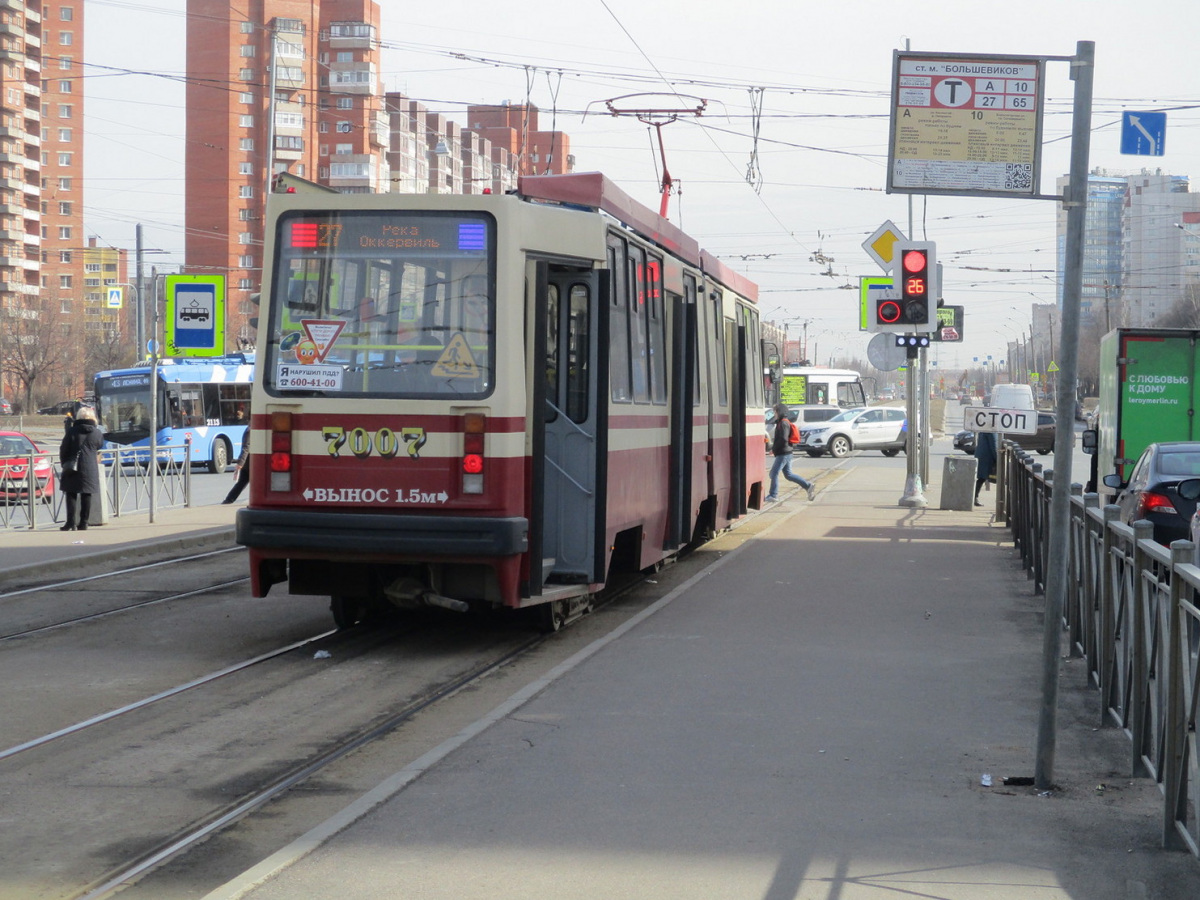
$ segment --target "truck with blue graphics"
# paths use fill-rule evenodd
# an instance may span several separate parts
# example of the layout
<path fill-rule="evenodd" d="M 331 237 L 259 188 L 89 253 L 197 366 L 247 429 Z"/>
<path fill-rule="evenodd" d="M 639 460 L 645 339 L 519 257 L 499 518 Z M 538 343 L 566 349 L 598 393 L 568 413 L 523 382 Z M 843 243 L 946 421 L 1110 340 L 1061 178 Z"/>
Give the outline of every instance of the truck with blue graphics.
<path fill-rule="evenodd" d="M 1154 442 L 1200 440 L 1200 433 L 1195 414 L 1197 377 L 1200 373 L 1200 330 L 1140 328 L 1118 328 L 1101 339 L 1099 371 L 1100 382 L 1095 441 L 1096 451 L 1094 484 L 1101 495 L 1112 496 L 1114 489 L 1103 484 L 1105 476 L 1117 474 L 1123 484 L 1128 481 L 1134 465 L 1147 446 Z"/>

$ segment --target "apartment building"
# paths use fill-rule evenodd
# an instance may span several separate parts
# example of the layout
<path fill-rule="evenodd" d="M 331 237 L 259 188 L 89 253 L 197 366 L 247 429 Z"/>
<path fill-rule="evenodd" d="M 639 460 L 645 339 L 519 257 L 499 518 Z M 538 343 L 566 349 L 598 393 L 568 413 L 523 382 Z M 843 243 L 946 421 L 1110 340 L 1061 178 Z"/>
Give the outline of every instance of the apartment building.
<path fill-rule="evenodd" d="M 74 315 L 82 295 L 82 264 L 78 252 L 82 245 L 83 99 L 81 66 L 84 48 L 83 1 L 0 0 L 0 316 L 40 321 L 43 311 L 56 311 L 61 315 Z M 0 382 L 0 393 L 7 393 L 13 385 Z"/>
<path fill-rule="evenodd" d="M 384 108 L 379 71 L 379 4 L 368 0 L 189 0 L 187 35 L 187 140 L 185 185 L 186 269 L 189 273 L 226 275 L 229 350 L 255 338 L 248 320 L 256 314 L 250 296 L 260 288 L 262 263 L 262 228 L 266 196 L 275 177 L 285 172 L 348 192 L 387 190 L 388 117 Z"/>

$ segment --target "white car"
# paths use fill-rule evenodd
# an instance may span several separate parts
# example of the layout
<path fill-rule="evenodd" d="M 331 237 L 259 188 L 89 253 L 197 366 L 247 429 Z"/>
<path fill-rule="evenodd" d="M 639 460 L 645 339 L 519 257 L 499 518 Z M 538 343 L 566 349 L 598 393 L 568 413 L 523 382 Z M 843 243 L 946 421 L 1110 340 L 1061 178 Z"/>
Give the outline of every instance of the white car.
<path fill-rule="evenodd" d="M 827 422 L 801 428 L 801 441 L 798 449 L 815 458 L 826 453 L 838 458 L 847 456 L 851 451 L 861 449 L 878 449 L 886 456 L 894 456 L 905 448 L 907 433 L 905 427 L 906 411 L 898 407 L 872 407 L 846 410 Z"/>

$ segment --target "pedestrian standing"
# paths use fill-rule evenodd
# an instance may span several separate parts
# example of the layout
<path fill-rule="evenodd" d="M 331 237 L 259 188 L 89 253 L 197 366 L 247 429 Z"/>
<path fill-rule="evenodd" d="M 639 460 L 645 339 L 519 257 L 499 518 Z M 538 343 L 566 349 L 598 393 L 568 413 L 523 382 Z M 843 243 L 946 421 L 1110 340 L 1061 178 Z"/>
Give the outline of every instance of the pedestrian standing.
<path fill-rule="evenodd" d="M 81 406 L 75 413 L 74 420 L 60 444 L 61 486 L 65 494 L 65 522 L 60 531 L 87 530 L 91 511 L 92 497 L 101 491 L 99 467 L 97 454 L 104 444 L 103 432 L 98 428 L 95 411 L 91 407 Z M 75 515 L 78 508 L 78 521 Z"/>
<path fill-rule="evenodd" d="M 974 506 L 983 506 L 979 496 L 982 487 L 993 474 L 996 468 L 997 458 L 996 439 L 994 433 L 986 432 L 978 432 L 976 436 L 974 455 L 977 461 L 977 477 L 974 494 Z"/>
<path fill-rule="evenodd" d="M 249 482 L 249 468 L 248 464 L 249 450 L 249 429 L 244 435 L 240 454 L 236 462 L 236 477 L 234 486 L 223 500 L 223 504 L 233 504 Z"/>
<path fill-rule="evenodd" d="M 776 418 L 772 444 L 772 451 L 775 457 L 770 474 L 770 489 L 765 501 L 772 502 L 778 501 L 778 481 L 781 473 L 786 480 L 798 484 L 806 490 L 808 500 L 813 500 L 815 495 L 815 487 L 809 482 L 791 471 L 793 447 L 789 440 L 791 432 L 792 424 L 788 416 L 788 407 L 780 402 L 774 408 Z"/>

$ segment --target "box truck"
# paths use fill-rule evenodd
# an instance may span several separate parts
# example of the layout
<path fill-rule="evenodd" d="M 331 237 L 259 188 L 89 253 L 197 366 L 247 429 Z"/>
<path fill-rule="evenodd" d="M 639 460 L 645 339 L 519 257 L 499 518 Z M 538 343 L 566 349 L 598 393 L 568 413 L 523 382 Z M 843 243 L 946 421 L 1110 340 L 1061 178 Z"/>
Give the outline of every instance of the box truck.
<path fill-rule="evenodd" d="M 1084 442 L 1085 451 L 1092 444 L 1096 453 L 1093 477 L 1088 487 L 1110 497 L 1115 491 L 1103 483 L 1106 476 L 1117 474 L 1122 484 L 1127 482 L 1134 465 L 1148 444 L 1156 442 L 1200 440 L 1195 417 L 1197 373 L 1200 362 L 1200 331 L 1185 329 L 1121 328 L 1110 332 L 1101 339 L 1099 370 L 1100 390 L 1093 435 L 1087 435 Z"/>

